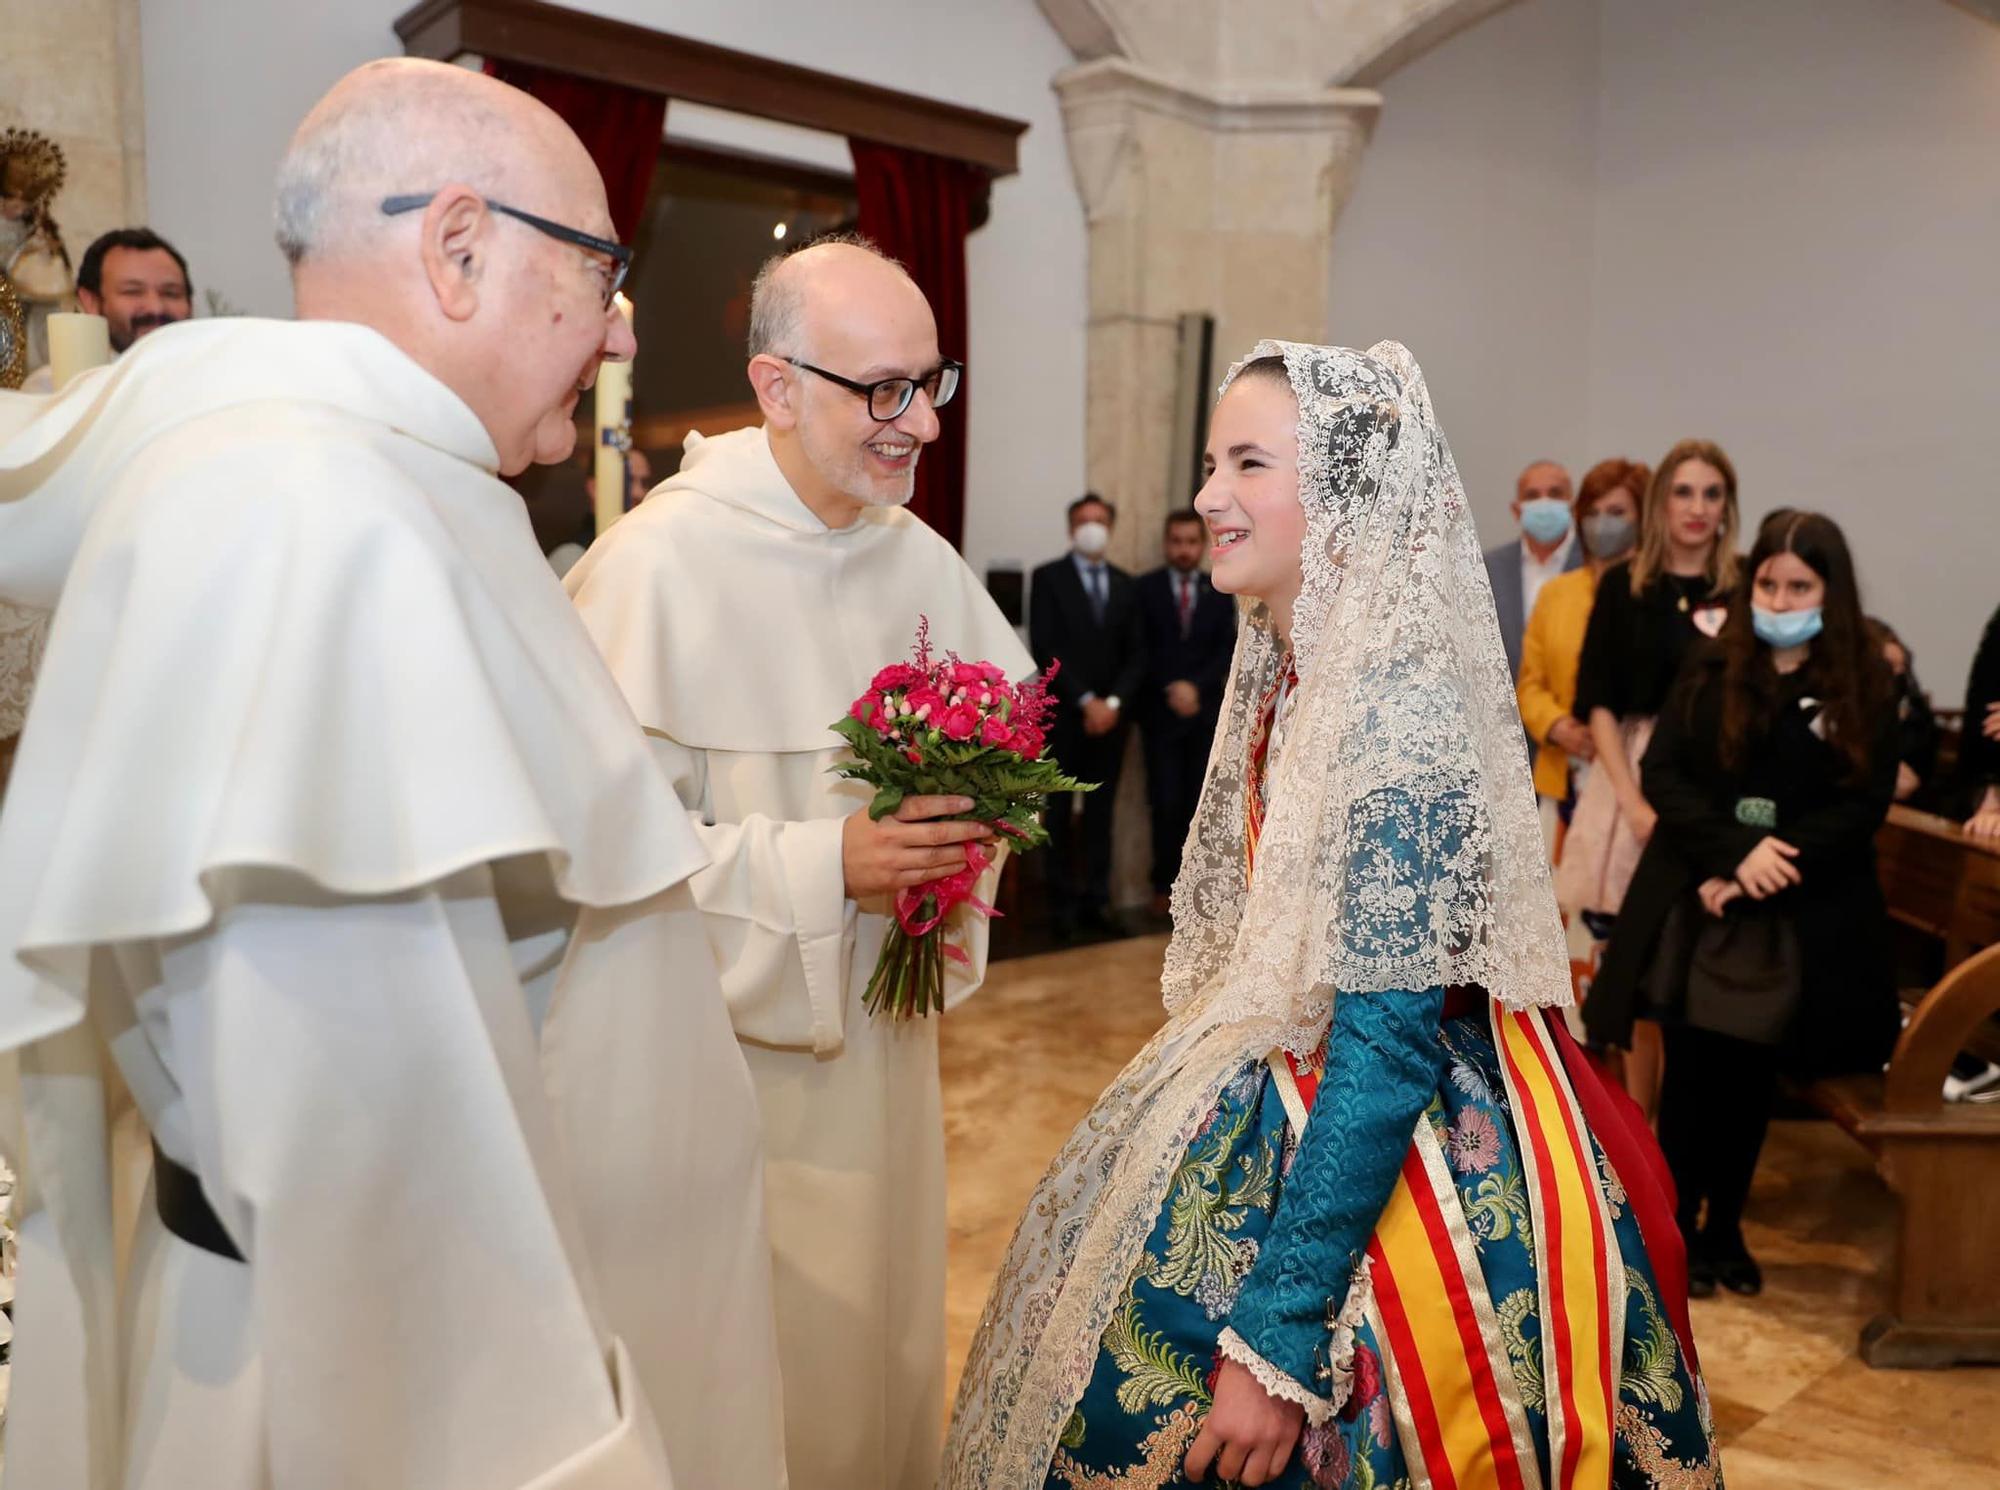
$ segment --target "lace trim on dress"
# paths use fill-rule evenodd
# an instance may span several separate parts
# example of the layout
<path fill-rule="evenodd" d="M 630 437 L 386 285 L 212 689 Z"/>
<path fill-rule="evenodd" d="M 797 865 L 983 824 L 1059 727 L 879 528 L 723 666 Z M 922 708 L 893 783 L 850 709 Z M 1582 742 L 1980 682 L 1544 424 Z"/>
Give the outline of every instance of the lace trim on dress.
<path fill-rule="evenodd" d="M 1232 1329 L 1225 1328 L 1218 1339 L 1218 1350 L 1223 1357 L 1245 1367 L 1270 1397 L 1300 1405 L 1305 1411 L 1307 1422 L 1314 1427 L 1323 1427 L 1332 1420 L 1341 1403 L 1322 1398 L 1262 1357 Z"/>

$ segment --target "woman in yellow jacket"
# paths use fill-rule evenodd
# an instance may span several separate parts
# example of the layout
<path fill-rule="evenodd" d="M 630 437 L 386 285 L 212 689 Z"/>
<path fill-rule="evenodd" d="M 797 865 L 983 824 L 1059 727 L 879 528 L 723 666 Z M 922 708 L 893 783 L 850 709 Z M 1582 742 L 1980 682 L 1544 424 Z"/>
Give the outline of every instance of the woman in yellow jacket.
<path fill-rule="evenodd" d="M 1544 584 L 1524 632 L 1517 697 L 1524 724 L 1539 745 L 1534 766 L 1534 782 L 1553 850 L 1569 804 L 1573 801 L 1572 761 L 1586 767 L 1596 756 L 1589 726 L 1573 714 L 1580 657 L 1600 575 L 1612 563 L 1628 554 L 1636 542 L 1650 473 L 1645 465 L 1614 457 L 1597 463 L 1583 478 L 1575 505 L 1575 520 L 1585 548 L 1587 563 Z"/>

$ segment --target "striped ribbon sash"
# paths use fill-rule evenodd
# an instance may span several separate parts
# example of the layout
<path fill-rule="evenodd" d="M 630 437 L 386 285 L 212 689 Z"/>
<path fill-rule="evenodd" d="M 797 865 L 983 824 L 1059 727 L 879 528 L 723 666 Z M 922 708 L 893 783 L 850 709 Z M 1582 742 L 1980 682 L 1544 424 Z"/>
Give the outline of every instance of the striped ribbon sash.
<path fill-rule="evenodd" d="M 1421 1117 L 1397 1183 L 1368 1247 L 1372 1296 L 1367 1315 L 1381 1350 L 1390 1404 L 1416 1490 L 1542 1490 L 1544 1480 L 1522 1399 L 1445 1154 L 1428 1119 Z M 1594 1490 L 1611 1484 L 1615 1399 L 1623 1335 L 1624 1277 L 1586 1126 L 1539 1010 L 1511 1010 L 1487 1003 L 1524 1163 L 1540 1292 L 1541 1359 L 1554 1481 L 1559 1490 Z M 1318 1083 L 1318 1073 L 1275 1051 L 1270 1063 L 1295 1130 L 1302 1128 Z"/>

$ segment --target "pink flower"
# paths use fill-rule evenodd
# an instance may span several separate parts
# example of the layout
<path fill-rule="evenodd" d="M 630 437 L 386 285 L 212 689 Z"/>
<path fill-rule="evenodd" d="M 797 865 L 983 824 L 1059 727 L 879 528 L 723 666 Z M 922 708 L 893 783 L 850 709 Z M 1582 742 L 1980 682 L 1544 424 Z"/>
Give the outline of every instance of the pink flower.
<path fill-rule="evenodd" d="M 1033 723 L 1022 723 L 1012 729 L 1012 748 L 1026 760 L 1037 760 L 1042 755 L 1045 741 L 1043 731 Z"/>
<path fill-rule="evenodd" d="M 1468 1106 L 1459 1112 L 1447 1136 L 1446 1150 L 1453 1167 L 1461 1173 L 1483 1173 L 1493 1167 L 1500 1157 L 1500 1139 L 1492 1117 L 1482 1109 Z"/>
<path fill-rule="evenodd" d="M 948 738 L 959 741 L 971 740 L 980 729 L 981 720 L 978 708 L 971 703 L 958 703 L 945 711 L 941 719 L 934 721 L 936 727 Z"/>
<path fill-rule="evenodd" d="M 924 763 L 921 753 L 917 750 L 912 748 L 906 750 L 904 754 L 906 758 L 911 764 L 920 766 Z"/>
<path fill-rule="evenodd" d="M 879 693 L 870 692 L 855 701 L 850 711 L 853 718 L 874 728 L 878 734 L 888 735 L 894 725 Z"/>
<path fill-rule="evenodd" d="M 945 711 L 945 700 L 937 691 L 926 683 L 921 683 L 909 690 L 905 697 L 903 710 L 905 714 L 918 717 L 934 727 Z"/>
<path fill-rule="evenodd" d="M 877 693 L 887 693 L 910 688 L 926 681 L 925 673 L 919 668 L 909 663 L 898 663 L 886 667 L 876 674 L 870 688 Z"/>
<path fill-rule="evenodd" d="M 1391 1423 L 1388 1400 L 1385 1394 L 1376 1398 L 1368 1407 L 1369 1426 L 1377 1444 L 1386 1450 L 1390 1445 Z"/>
<path fill-rule="evenodd" d="M 1005 748 L 1013 743 L 1013 733 L 1006 721 L 997 715 L 991 715 L 984 720 L 980 733 L 981 743 L 987 746 Z"/>
<path fill-rule="evenodd" d="M 1307 1428 L 1301 1442 L 1301 1457 L 1316 1490 L 1335 1490 L 1346 1483 L 1351 1465 L 1350 1455 L 1344 1438 L 1330 1425 Z"/>
<path fill-rule="evenodd" d="M 1008 680 L 1004 669 L 990 661 L 976 664 L 984 678 L 991 683 L 1003 684 Z"/>
<path fill-rule="evenodd" d="M 981 664 L 956 661 L 948 665 L 949 682 L 956 687 L 969 687 L 986 682 L 986 675 Z"/>

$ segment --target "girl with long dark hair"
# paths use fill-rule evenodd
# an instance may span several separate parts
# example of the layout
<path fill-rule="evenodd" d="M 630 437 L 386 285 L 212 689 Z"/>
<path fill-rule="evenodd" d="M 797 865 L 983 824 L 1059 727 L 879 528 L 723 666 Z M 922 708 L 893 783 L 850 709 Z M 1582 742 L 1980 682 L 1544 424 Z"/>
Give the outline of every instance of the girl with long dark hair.
<path fill-rule="evenodd" d="M 1750 578 L 1717 642 L 1691 659 L 1663 710 L 1641 769 L 1659 819 L 1632 882 L 1583 1017 L 1595 1040 L 1627 1046 L 1636 1016 L 1651 1015 L 1665 1026 L 1666 1051 L 1659 1134 L 1675 1179 L 1694 1292 L 1758 1292 L 1762 1277 L 1744 1242 L 1740 1223 L 1782 1067 L 1810 1076 L 1879 1068 L 1894 1042 L 1898 1021 L 1886 908 L 1876 875 L 1874 838 L 1893 796 L 1899 758 L 1890 670 L 1867 630 L 1849 550 L 1839 527 L 1823 515 L 1788 508 L 1766 518 L 1745 568 Z"/>

